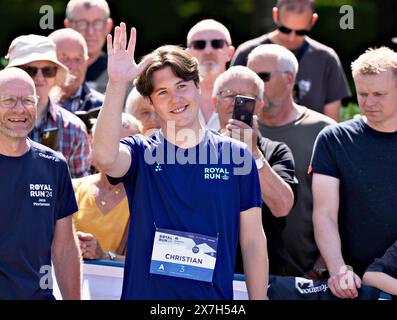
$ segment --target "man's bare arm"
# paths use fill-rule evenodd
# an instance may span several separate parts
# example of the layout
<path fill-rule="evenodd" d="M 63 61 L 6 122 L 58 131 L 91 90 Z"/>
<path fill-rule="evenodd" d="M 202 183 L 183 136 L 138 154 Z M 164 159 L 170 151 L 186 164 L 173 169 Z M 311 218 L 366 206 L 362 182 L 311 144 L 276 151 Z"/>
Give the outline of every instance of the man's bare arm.
<path fill-rule="evenodd" d="M 357 289 L 362 284 L 357 275 L 346 267 L 342 254 L 341 247 L 341 242 L 338 227 L 339 193 L 339 187 L 340 183 L 339 179 L 329 176 L 315 173 L 313 176 L 312 186 L 313 200 L 313 217 L 314 231 L 316 242 L 319 248 L 320 252 L 326 263 L 330 276 L 328 283 L 333 294 L 341 298 L 355 298 L 358 294 Z"/>
<path fill-rule="evenodd" d="M 81 298 L 81 263 L 80 254 L 77 243 L 77 240 L 74 235 L 72 220 L 72 216 L 68 216 L 57 221 L 51 250 L 56 279 L 61 293 L 64 300 L 71 300 L 69 299 L 77 300 Z"/>
<path fill-rule="evenodd" d="M 93 161 L 103 172 L 113 177 L 122 177 L 128 170 L 131 163 L 131 156 L 127 148 L 119 143 L 121 128 L 121 118 L 128 82 L 133 80 L 142 71 L 149 61 L 144 59 L 138 66 L 135 62 L 134 55 L 136 40 L 136 30 L 132 27 L 130 35 L 130 39 L 127 47 L 127 38 L 126 25 L 122 23 L 115 29 L 113 42 L 111 34 L 107 36 L 108 70 L 109 80 L 105 95 L 104 103 L 97 120 L 93 143 Z"/>
<path fill-rule="evenodd" d="M 340 100 L 336 100 L 336 101 L 331 102 L 324 105 L 324 114 L 329 117 L 333 119 L 338 122 L 340 121 L 340 114 L 341 102 Z"/>
<path fill-rule="evenodd" d="M 263 229 L 261 215 L 261 208 L 255 207 L 240 213 L 240 243 L 243 260 L 244 269 L 249 299 L 267 299 L 268 274 L 269 270 L 266 237 Z"/>

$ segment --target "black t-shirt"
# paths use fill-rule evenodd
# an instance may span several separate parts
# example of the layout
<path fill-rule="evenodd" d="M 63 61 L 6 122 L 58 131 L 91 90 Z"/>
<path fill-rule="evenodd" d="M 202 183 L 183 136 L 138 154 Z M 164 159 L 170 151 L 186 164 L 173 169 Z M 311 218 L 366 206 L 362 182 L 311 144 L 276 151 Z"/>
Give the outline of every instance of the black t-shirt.
<path fill-rule="evenodd" d="M 344 71 L 337 54 L 333 49 L 325 45 L 306 36 L 304 42 L 301 47 L 296 50 L 292 51 L 298 60 L 299 64 L 299 68 L 296 78 L 296 97 L 295 101 L 299 104 L 303 105 L 324 114 L 323 106 L 326 104 L 351 96 L 351 94 Z M 272 43 L 268 33 L 257 38 L 247 41 L 239 46 L 231 62 L 231 66 L 238 65 L 246 65 L 248 56 L 251 51 L 259 45 Z"/>
<path fill-rule="evenodd" d="M 282 217 L 278 218 L 273 216 L 268 206 L 264 202 L 262 205 L 262 222 L 267 239 L 267 243 L 269 260 L 269 272 L 272 274 L 285 274 L 285 269 L 288 259 L 288 254 L 282 239 L 282 233 L 286 223 L 286 218 Z M 286 144 L 266 138 L 260 136 L 258 139 L 258 146 L 271 167 L 284 181 L 290 185 L 294 193 L 295 200 L 296 202 L 296 188 L 298 181 L 295 175 L 295 164 L 292 152 Z M 236 273 L 244 273 L 240 247 L 238 251 L 235 270 Z"/>
<path fill-rule="evenodd" d="M 397 278 L 397 240 L 392 246 L 388 248 L 384 255 L 380 258 L 376 259 L 375 260 L 367 269 L 366 271 L 376 272 L 380 272 L 385 273 L 394 278 Z"/>
<path fill-rule="evenodd" d="M 73 190 L 69 171 L 65 160 L 63 156 L 46 147 L 30 140 L 31 147 L 29 151 L 20 157 L 12 157 L 0 155 L 0 201 L 1 205 L 0 214 L 0 299 L 53 299 L 52 290 L 46 286 L 46 277 L 51 266 L 51 247 L 57 221 L 76 212 L 78 209 Z"/>
<path fill-rule="evenodd" d="M 340 180 L 340 201 L 338 219 L 339 230 L 342 247 L 342 253 L 346 264 L 351 265 L 356 273 L 361 276 L 369 265 L 375 258 L 379 258 L 397 238 L 397 172 L 396 168 L 397 160 L 397 132 L 391 133 L 380 132 L 372 129 L 360 118 L 324 128 L 318 136 L 315 145 L 311 164 L 312 172 L 334 177 Z"/>

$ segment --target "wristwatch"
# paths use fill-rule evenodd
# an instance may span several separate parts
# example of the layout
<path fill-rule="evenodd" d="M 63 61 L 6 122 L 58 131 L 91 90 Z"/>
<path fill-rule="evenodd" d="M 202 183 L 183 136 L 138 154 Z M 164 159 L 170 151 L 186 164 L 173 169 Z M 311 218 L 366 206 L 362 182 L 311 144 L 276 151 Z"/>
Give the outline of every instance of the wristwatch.
<path fill-rule="evenodd" d="M 258 170 L 260 170 L 264 165 L 266 160 L 265 159 L 262 153 L 261 156 L 259 158 L 255 159 L 255 162 Z"/>
<path fill-rule="evenodd" d="M 112 260 L 116 260 L 116 256 L 117 257 L 116 253 L 112 252 L 113 251 L 108 251 L 109 259 Z"/>

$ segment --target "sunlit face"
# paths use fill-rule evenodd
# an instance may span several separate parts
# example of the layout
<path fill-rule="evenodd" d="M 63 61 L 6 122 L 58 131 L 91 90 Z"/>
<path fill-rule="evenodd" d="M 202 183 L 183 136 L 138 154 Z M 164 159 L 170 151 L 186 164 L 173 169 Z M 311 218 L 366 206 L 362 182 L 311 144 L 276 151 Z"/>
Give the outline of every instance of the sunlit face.
<path fill-rule="evenodd" d="M 19 100 L 14 108 L 5 108 L 0 105 L 0 135 L 9 139 L 21 138 L 25 139 L 33 128 L 36 120 L 37 112 L 37 105 L 28 106 L 24 106 L 20 100 Z M 4 97 L 7 96 L 15 96 L 17 97 L 32 96 L 36 95 L 35 90 L 32 84 L 23 79 L 16 79 L 14 78 L 3 82 L 0 87 L 0 96 Z"/>
<path fill-rule="evenodd" d="M 313 12 L 308 8 L 300 13 L 291 11 L 287 11 L 285 7 L 283 7 L 275 14 L 274 18 L 276 25 L 286 27 L 293 30 L 310 30 L 315 21 L 312 21 L 313 16 Z M 279 44 L 285 47 L 290 50 L 294 50 L 299 48 L 302 44 L 304 40 L 304 35 L 298 35 L 294 32 L 287 34 L 278 31 L 278 38 Z"/>
<path fill-rule="evenodd" d="M 39 97 L 39 101 L 43 101 L 47 101 L 49 93 L 56 83 L 56 75 L 52 77 L 44 77 L 42 70 L 38 70 L 37 74 L 34 76 L 32 76 L 36 89 L 36 93 Z M 56 64 L 50 61 L 34 61 L 19 67 L 23 69 L 31 67 L 41 68 L 50 67 L 55 67 L 60 68 Z"/>
<path fill-rule="evenodd" d="M 150 96 L 151 100 L 160 119 L 161 126 L 164 132 L 167 126 L 167 122 L 172 122 L 168 125 L 173 125 L 178 129 L 184 128 L 199 129 L 200 127 L 198 116 L 198 112 L 200 95 L 200 91 L 193 81 L 185 81 L 174 74 L 170 66 L 168 66 L 153 73 L 153 92 Z"/>
<path fill-rule="evenodd" d="M 256 73 L 259 74 L 265 72 L 272 73 L 269 81 L 265 82 L 265 90 L 264 99 L 265 107 L 263 110 L 271 108 L 280 104 L 280 101 L 284 101 L 285 97 L 290 95 L 292 89 L 288 87 L 287 82 L 285 78 L 286 73 L 281 72 L 279 69 L 277 58 L 276 56 L 272 56 L 260 57 L 258 56 L 253 59 L 248 61 L 247 66 Z"/>
<path fill-rule="evenodd" d="M 379 74 L 371 75 L 363 75 L 359 74 L 354 76 L 354 80 L 356 88 L 358 101 L 361 112 L 366 116 L 368 125 L 375 129 L 379 129 L 382 131 L 389 128 L 393 131 L 397 130 L 397 80 L 390 69 Z"/>
<path fill-rule="evenodd" d="M 234 106 L 234 99 L 236 95 L 241 95 L 251 97 L 256 99 L 256 109 L 258 109 L 260 105 L 259 91 L 256 85 L 253 80 L 247 77 L 233 77 L 223 83 L 222 88 L 220 88 L 220 92 L 218 97 L 215 97 L 215 108 L 218 113 L 221 125 L 221 128 L 225 128 L 228 123 L 228 121 L 232 118 Z"/>
<path fill-rule="evenodd" d="M 106 17 L 106 13 L 105 10 L 98 6 L 92 6 L 88 9 L 85 8 L 83 4 L 75 7 L 72 13 L 72 20 L 65 19 L 65 27 L 69 27 L 74 29 L 83 35 L 87 43 L 88 48 L 88 52 L 90 56 L 98 54 L 101 52 L 103 47 L 106 40 L 106 36 L 110 33 L 112 26 L 112 20 Z"/>
<path fill-rule="evenodd" d="M 230 61 L 232 56 L 234 52 L 234 48 L 228 44 L 227 39 L 225 35 L 221 30 L 213 29 L 205 29 L 195 32 L 193 35 L 188 41 L 188 46 L 187 51 L 192 55 L 198 59 L 199 63 L 201 77 L 210 74 L 217 76 L 226 70 L 226 63 Z M 201 40 L 206 41 L 205 47 L 201 50 L 194 47 L 194 42 Z M 211 40 L 223 40 L 215 42 L 215 46 L 220 45 L 218 44 L 223 43 L 223 48 L 214 48 L 212 44 L 211 45 Z"/>
<path fill-rule="evenodd" d="M 158 116 L 152 104 L 149 99 L 142 97 L 140 97 L 136 103 L 138 104 L 138 105 L 135 111 L 134 115 L 142 124 L 143 129 L 143 133 L 151 129 L 159 129 L 160 127 L 160 121 Z"/>
<path fill-rule="evenodd" d="M 64 38 L 56 41 L 56 46 L 57 56 L 60 62 L 61 62 L 67 66 L 69 70 L 69 74 L 68 79 L 64 87 L 70 88 L 69 92 L 75 93 L 79 87 L 83 84 L 87 68 L 87 62 L 86 58 L 84 54 L 84 49 L 82 45 L 76 40 L 68 38 Z"/>

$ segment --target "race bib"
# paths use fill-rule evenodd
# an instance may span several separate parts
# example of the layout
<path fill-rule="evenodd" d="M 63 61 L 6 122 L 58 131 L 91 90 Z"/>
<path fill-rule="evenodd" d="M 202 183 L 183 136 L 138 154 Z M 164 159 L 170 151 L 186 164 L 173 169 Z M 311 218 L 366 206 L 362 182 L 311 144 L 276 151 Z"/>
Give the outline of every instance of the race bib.
<path fill-rule="evenodd" d="M 213 274 L 216 261 L 217 247 L 218 239 L 214 237 L 193 233 L 179 231 L 166 229 L 156 229 L 154 240 L 150 269 L 150 273 L 183 278 L 208 282 L 212 282 Z"/>

